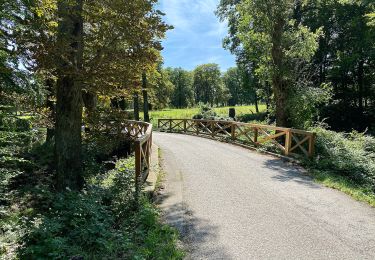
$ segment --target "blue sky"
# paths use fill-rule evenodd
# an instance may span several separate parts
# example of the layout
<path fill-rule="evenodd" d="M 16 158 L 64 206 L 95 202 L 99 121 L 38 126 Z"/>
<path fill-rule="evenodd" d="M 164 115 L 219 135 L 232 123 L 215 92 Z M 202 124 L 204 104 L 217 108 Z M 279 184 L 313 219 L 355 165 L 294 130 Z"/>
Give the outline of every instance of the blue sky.
<path fill-rule="evenodd" d="M 181 67 L 188 70 L 192 70 L 198 65 L 206 63 L 218 63 L 223 71 L 230 67 L 235 66 L 235 58 L 229 51 L 222 49 L 222 40 L 227 33 L 227 28 L 226 23 L 220 23 L 214 12 L 220 0 L 160 0 L 159 8 L 166 14 L 165 19 L 167 23 L 174 26 L 174 29 L 167 33 L 167 38 L 163 42 L 164 67 Z"/>

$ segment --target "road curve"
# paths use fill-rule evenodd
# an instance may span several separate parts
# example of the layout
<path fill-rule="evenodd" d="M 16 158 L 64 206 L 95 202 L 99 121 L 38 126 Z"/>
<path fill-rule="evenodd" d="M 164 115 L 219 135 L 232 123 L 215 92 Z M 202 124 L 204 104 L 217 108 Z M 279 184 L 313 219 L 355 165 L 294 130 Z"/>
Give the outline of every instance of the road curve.
<path fill-rule="evenodd" d="M 277 158 L 251 151 L 232 145 L 192 136 L 162 133 L 154 133 L 154 142 L 161 148 L 164 166 L 167 173 L 164 189 L 161 193 L 161 207 L 167 222 L 179 229 L 188 252 L 187 259 L 375 259 L 375 209 L 354 200 L 341 192 L 316 184 L 297 167 L 288 164 Z"/>

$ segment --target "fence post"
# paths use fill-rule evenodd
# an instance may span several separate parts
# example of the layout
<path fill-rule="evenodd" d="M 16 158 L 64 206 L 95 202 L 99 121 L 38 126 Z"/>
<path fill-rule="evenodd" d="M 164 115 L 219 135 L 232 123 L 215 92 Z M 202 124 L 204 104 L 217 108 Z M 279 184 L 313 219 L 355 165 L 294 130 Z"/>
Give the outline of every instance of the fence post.
<path fill-rule="evenodd" d="M 187 131 L 187 123 L 186 119 L 183 120 L 184 128 L 184 133 L 188 132 Z"/>
<path fill-rule="evenodd" d="M 215 122 L 213 121 L 210 122 L 211 134 L 212 138 L 216 137 L 215 136 Z"/>
<path fill-rule="evenodd" d="M 139 198 L 141 185 L 140 177 L 142 174 L 142 155 L 141 148 L 142 150 L 141 144 L 139 141 L 135 141 L 135 199 L 136 207 L 138 207 Z"/>
<path fill-rule="evenodd" d="M 285 155 L 288 156 L 289 156 L 290 151 L 291 147 L 292 139 L 292 134 L 289 128 L 286 132 L 285 139 Z"/>
<path fill-rule="evenodd" d="M 158 129 L 160 129 L 160 119 L 158 119 Z"/>
<path fill-rule="evenodd" d="M 169 119 L 169 132 L 172 132 L 172 119 Z"/>
<path fill-rule="evenodd" d="M 256 144 L 258 141 L 258 128 L 254 128 L 254 143 Z"/>
<path fill-rule="evenodd" d="M 231 137 L 234 142 L 236 138 L 236 134 L 235 132 L 236 128 L 235 130 L 236 125 L 237 124 L 233 123 L 231 125 Z"/>
<path fill-rule="evenodd" d="M 316 133 L 314 133 L 310 136 L 309 141 L 309 149 L 308 154 L 311 159 L 315 154 L 315 145 L 316 137 Z"/>
<path fill-rule="evenodd" d="M 196 134 L 199 135 L 199 122 L 197 121 L 195 121 L 196 125 Z"/>

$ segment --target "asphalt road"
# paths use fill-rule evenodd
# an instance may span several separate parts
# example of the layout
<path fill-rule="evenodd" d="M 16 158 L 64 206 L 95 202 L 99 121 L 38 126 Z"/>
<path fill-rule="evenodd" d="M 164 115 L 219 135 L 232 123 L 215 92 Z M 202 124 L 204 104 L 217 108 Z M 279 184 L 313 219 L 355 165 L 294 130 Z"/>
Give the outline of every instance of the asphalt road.
<path fill-rule="evenodd" d="M 184 135 L 161 133 L 154 133 L 154 142 L 161 148 L 164 166 L 167 173 L 160 206 L 168 223 L 176 227 L 181 233 L 183 243 L 188 252 L 187 259 L 375 259 L 375 209 L 363 203 L 358 202 L 338 191 L 324 187 L 315 183 L 298 168 L 272 156 L 262 154 L 232 145 L 202 138 Z"/>

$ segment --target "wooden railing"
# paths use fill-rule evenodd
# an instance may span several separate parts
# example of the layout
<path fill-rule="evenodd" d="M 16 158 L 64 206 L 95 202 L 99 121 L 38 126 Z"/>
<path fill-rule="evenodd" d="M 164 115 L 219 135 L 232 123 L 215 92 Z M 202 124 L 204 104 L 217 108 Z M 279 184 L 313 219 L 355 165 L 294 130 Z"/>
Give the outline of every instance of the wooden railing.
<path fill-rule="evenodd" d="M 210 137 L 231 140 L 232 142 L 245 143 L 257 147 L 266 145 L 268 143 L 274 144 L 284 155 L 289 156 L 295 154 L 301 154 L 304 156 L 311 157 L 314 155 L 315 139 L 315 133 L 295 129 L 264 125 L 244 123 L 233 121 L 200 120 L 188 119 L 158 119 L 158 127 L 160 131 L 177 132 L 190 133 L 190 134 L 210 136 Z"/>
<path fill-rule="evenodd" d="M 144 122 L 134 121 L 128 120 L 121 123 L 114 121 L 107 122 L 103 124 L 101 130 L 112 135 L 129 140 L 134 144 L 135 160 L 135 177 L 136 199 L 138 199 L 141 185 L 145 182 L 148 176 L 150 169 L 150 162 L 152 142 L 152 132 L 153 128 L 152 124 Z"/>

